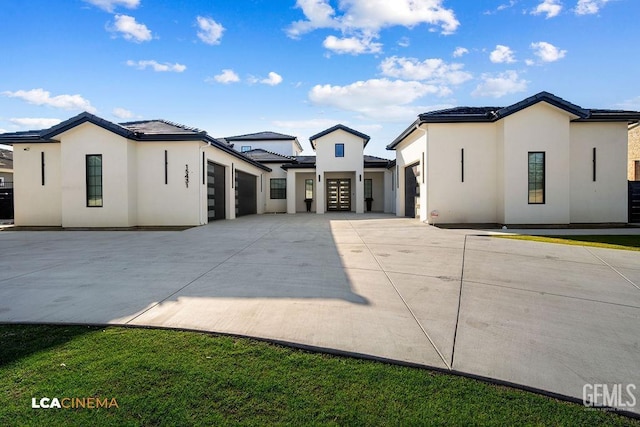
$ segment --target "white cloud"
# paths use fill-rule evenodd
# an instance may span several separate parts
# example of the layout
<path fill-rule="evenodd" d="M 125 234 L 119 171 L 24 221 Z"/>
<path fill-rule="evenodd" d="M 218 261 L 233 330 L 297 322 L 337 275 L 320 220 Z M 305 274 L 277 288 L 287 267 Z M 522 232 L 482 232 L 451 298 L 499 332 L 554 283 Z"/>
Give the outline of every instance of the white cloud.
<path fill-rule="evenodd" d="M 495 50 L 491 52 L 490 57 L 491 62 L 496 63 L 511 63 L 515 62 L 514 53 L 508 46 L 500 45 L 496 45 Z"/>
<path fill-rule="evenodd" d="M 381 43 L 373 42 L 370 37 L 350 37 L 338 38 L 330 34 L 324 41 L 322 46 L 338 54 L 349 54 L 356 55 L 366 53 L 379 53 L 382 47 Z"/>
<path fill-rule="evenodd" d="M 64 94 L 51 97 L 51 93 L 41 88 L 37 88 L 28 91 L 20 90 L 13 92 L 8 91 L 2 92 L 2 95 L 14 98 L 19 98 L 29 103 L 37 105 L 44 105 L 69 110 L 84 110 L 93 113 L 97 110 L 91 105 L 89 101 L 85 99 L 79 94 L 73 95 Z"/>
<path fill-rule="evenodd" d="M 113 116 L 114 116 L 120 119 L 129 119 L 134 117 L 134 114 L 130 111 L 126 109 L 118 107 L 119 108 L 114 108 L 112 112 Z"/>
<path fill-rule="evenodd" d="M 461 57 L 466 54 L 469 53 L 469 50 L 463 47 L 458 47 L 454 50 L 453 55 L 453 57 Z"/>
<path fill-rule="evenodd" d="M 640 111 L 640 96 L 637 96 L 637 97 L 630 99 L 624 101 L 616 105 L 617 108 L 626 109 L 624 110 Z"/>
<path fill-rule="evenodd" d="M 449 64 L 440 59 L 436 58 L 426 59 L 422 62 L 415 58 L 408 58 L 395 56 L 384 59 L 380 65 L 383 75 L 408 80 L 428 81 L 429 83 L 440 84 L 449 84 L 458 85 L 473 78 L 471 74 L 462 70 L 463 65 L 455 63 Z"/>
<path fill-rule="evenodd" d="M 218 23 L 211 18 L 199 16 L 195 19 L 197 19 L 197 25 L 200 30 L 197 33 L 198 38 L 203 42 L 210 45 L 215 45 L 220 44 L 220 40 L 222 36 L 225 29 L 222 25 Z"/>
<path fill-rule="evenodd" d="M 185 65 L 177 63 L 173 64 L 169 63 L 160 63 L 154 60 L 142 60 L 138 61 L 128 60 L 126 63 L 127 66 L 135 67 L 138 69 L 143 70 L 150 67 L 153 71 L 158 72 L 174 72 L 181 73 L 185 71 L 187 67 Z"/>
<path fill-rule="evenodd" d="M 316 119 L 300 120 L 276 121 L 272 122 L 274 126 L 285 129 L 296 129 L 294 130 L 303 129 L 310 129 L 327 128 L 341 122 L 340 120 L 329 119 L 321 118 Z M 346 124 L 349 123 L 343 120 L 342 123 Z"/>
<path fill-rule="evenodd" d="M 517 0 L 510 0 L 509 3 L 505 3 L 500 5 L 494 10 L 488 10 L 484 12 L 484 15 L 492 15 L 497 13 L 498 12 L 511 8 L 517 4 Z"/>
<path fill-rule="evenodd" d="M 538 43 L 533 43 L 529 46 L 534 50 L 534 54 L 543 62 L 554 62 L 564 58 L 567 52 L 566 50 L 562 50 L 551 44 L 546 42 L 536 42 Z M 531 65 L 528 61 L 527 65 Z"/>
<path fill-rule="evenodd" d="M 260 83 L 272 86 L 275 86 L 281 83 L 282 83 L 283 79 L 280 75 L 274 72 L 268 72 L 268 77 L 259 81 Z"/>
<path fill-rule="evenodd" d="M 113 12 L 116 7 L 121 6 L 130 9 L 134 9 L 138 7 L 140 3 L 140 0 L 83 0 L 86 2 L 94 5 L 108 12 Z"/>
<path fill-rule="evenodd" d="M 119 32 L 125 40 L 133 41 L 138 43 L 153 40 L 152 32 L 143 24 L 136 22 L 135 18 L 127 15 L 123 15 L 117 14 L 113 24 L 109 29 L 113 32 Z"/>
<path fill-rule="evenodd" d="M 344 41 L 355 35 L 359 41 L 376 39 L 381 29 L 396 26 L 403 26 L 409 28 L 422 24 L 428 24 L 434 27 L 439 27 L 442 34 L 451 34 L 455 32 L 459 25 L 453 10 L 445 8 L 442 4 L 444 0 L 396 0 L 392 2 L 387 0 L 343 0 L 339 2 L 339 11 L 335 10 L 327 0 L 297 0 L 296 6 L 301 9 L 306 19 L 293 22 L 287 30 L 289 37 L 298 38 L 304 34 L 319 29 L 334 29 L 342 32 Z M 381 47 L 377 43 L 365 53 L 377 53 Z M 329 41 L 334 42 L 340 40 L 335 37 Z"/>
<path fill-rule="evenodd" d="M 401 47 L 409 47 L 410 45 L 410 39 L 407 37 L 403 37 L 396 43 Z"/>
<path fill-rule="evenodd" d="M 317 85 L 312 88 L 308 95 L 311 102 L 317 105 L 322 105 L 359 113 L 365 117 L 388 121 L 403 120 L 416 114 L 425 108 L 420 106 L 410 105 L 415 101 L 427 95 L 441 96 L 451 94 L 448 89 L 416 81 L 390 80 L 385 78 L 360 81 L 345 86 Z"/>
<path fill-rule="evenodd" d="M 235 83 L 240 81 L 239 76 L 231 69 L 223 69 L 221 73 L 217 75 L 213 76 L 213 78 L 209 77 L 204 81 L 211 83 L 215 82 L 225 84 Z"/>
<path fill-rule="evenodd" d="M 548 19 L 557 16 L 561 11 L 563 6 L 559 0 L 543 0 L 533 11 L 532 9 L 531 14 L 538 15 L 542 14 L 546 14 L 546 19 Z"/>
<path fill-rule="evenodd" d="M 575 14 L 580 15 L 595 14 L 599 12 L 600 8 L 604 7 L 610 0 L 579 0 L 576 6 L 575 10 Z"/>
<path fill-rule="evenodd" d="M 8 121 L 23 128 L 34 129 L 46 129 L 61 123 L 61 120 L 53 118 L 12 118 Z"/>
<path fill-rule="evenodd" d="M 519 77 L 517 71 L 510 70 L 496 75 L 490 74 L 483 74 L 481 77 L 481 82 L 472 93 L 473 96 L 481 96 L 498 98 L 508 94 L 526 91 L 528 82 L 525 80 Z"/>

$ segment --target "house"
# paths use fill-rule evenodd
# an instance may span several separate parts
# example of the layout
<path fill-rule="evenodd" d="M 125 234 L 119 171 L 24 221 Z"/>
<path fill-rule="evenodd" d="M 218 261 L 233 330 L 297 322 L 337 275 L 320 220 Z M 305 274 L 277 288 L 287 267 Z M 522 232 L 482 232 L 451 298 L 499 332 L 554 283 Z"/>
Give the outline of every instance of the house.
<path fill-rule="evenodd" d="M 640 123 L 633 123 L 628 128 L 628 181 L 640 181 Z"/>
<path fill-rule="evenodd" d="M 393 174 L 390 169 L 390 160 L 363 154 L 370 137 L 345 125 L 339 124 L 310 137 L 311 148 L 316 152 L 316 156 L 301 156 L 294 145 L 293 154 L 271 151 L 267 149 L 277 149 L 272 142 L 263 138 L 260 143 L 254 141 L 251 150 L 244 152 L 247 156 L 259 162 L 267 164 L 272 168 L 269 178 L 269 193 L 267 201 L 266 211 L 294 213 L 307 211 L 321 214 L 327 212 L 393 212 Z M 224 139 L 230 142 L 234 137 Z"/>
<path fill-rule="evenodd" d="M 13 151 L 1 148 L 0 149 L 0 220 L 13 219 Z"/>
<path fill-rule="evenodd" d="M 0 134 L 0 143 L 14 145 L 15 225 L 22 226 L 105 227 L 159 226 L 187 226 L 204 224 L 212 220 L 263 212 L 265 192 L 264 183 L 270 168 L 239 153 L 228 144 L 211 137 L 204 131 L 161 120 L 140 121 L 116 124 L 85 112 L 48 129 Z"/>
<path fill-rule="evenodd" d="M 416 120 L 386 148 L 396 152 L 396 213 L 400 216 L 417 217 L 430 223 L 557 224 L 583 223 L 627 223 L 627 174 L 623 167 L 627 157 L 628 125 L 640 121 L 640 112 L 615 110 L 585 109 L 545 91 L 506 107 L 459 107 L 420 114 Z"/>
<path fill-rule="evenodd" d="M 247 152 L 259 148 L 268 151 L 277 153 L 288 156 L 295 156 L 301 153 L 303 149 L 297 137 L 270 131 L 266 131 L 256 133 L 219 138 L 221 140 L 233 144 L 236 150 L 242 152 Z"/>

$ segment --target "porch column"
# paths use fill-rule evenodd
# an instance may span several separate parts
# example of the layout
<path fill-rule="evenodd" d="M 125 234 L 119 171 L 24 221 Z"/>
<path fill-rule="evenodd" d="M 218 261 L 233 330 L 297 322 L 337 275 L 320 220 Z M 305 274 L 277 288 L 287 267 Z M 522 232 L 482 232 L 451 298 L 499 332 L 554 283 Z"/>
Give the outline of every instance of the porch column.
<path fill-rule="evenodd" d="M 325 214 L 326 198 L 325 182 L 324 173 L 316 169 L 314 178 L 316 186 L 316 214 Z"/>
<path fill-rule="evenodd" d="M 355 171 L 355 179 L 356 183 L 355 188 L 355 195 L 356 201 L 355 205 L 356 213 L 360 214 L 364 213 L 364 203 L 365 205 L 364 196 L 364 172 L 363 168 L 359 168 L 359 169 Z"/>
<path fill-rule="evenodd" d="M 287 212 L 289 214 L 296 214 L 296 174 L 294 169 L 287 169 L 286 188 Z"/>

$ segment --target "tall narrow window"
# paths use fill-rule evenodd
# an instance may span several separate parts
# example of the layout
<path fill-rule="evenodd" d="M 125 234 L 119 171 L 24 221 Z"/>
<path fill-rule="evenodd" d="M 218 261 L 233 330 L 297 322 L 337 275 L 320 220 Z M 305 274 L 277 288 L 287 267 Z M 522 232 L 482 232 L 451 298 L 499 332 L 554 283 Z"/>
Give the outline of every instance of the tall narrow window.
<path fill-rule="evenodd" d="M 465 173 L 464 166 L 464 148 L 462 148 L 461 151 L 461 182 L 464 182 L 464 177 Z"/>
<path fill-rule="evenodd" d="M 168 152 L 166 149 L 164 152 L 164 176 L 165 184 L 168 184 Z"/>
<path fill-rule="evenodd" d="M 102 155 L 86 155 L 86 189 L 87 207 L 102 207 L 103 205 L 102 167 Z"/>
<path fill-rule="evenodd" d="M 364 182 L 364 195 L 365 199 L 372 199 L 372 179 L 365 179 Z"/>
<path fill-rule="evenodd" d="M 528 152 L 528 204 L 545 204 L 545 152 Z"/>
<path fill-rule="evenodd" d="M 41 185 L 44 186 L 45 184 L 45 153 L 43 152 L 41 152 Z"/>
<path fill-rule="evenodd" d="M 335 146 L 335 157 L 344 157 L 344 144 L 342 143 L 336 143 Z"/>
<path fill-rule="evenodd" d="M 286 178 L 271 178 L 270 181 L 270 199 L 286 199 Z"/>
<path fill-rule="evenodd" d="M 592 161 L 592 179 L 595 183 L 596 179 L 596 147 L 593 148 Z"/>
<path fill-rule="evenodd" d="M 313 179 L 306 179 L 305 182 L 305 199 L 313 199 Z"/>

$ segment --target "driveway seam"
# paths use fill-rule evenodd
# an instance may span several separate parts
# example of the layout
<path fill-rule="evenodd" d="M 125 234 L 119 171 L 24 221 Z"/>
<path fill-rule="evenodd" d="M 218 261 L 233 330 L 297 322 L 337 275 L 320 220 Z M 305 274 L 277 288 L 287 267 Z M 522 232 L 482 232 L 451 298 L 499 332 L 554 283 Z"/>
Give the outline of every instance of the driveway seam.
<path fill-rule="evenodd" d="M 610 268 L 614 271 L 624 279 L 631 284 L 637 289 L 640 290 L 640 286 L 639 286 L 628 278 L 614 267 L 601 258 L 586 247 L 583 248 L 592 255 Z"/>
<path fill-rule="evenodd" d="M 461 270 L 460 285 L 458 298 L 458 302 L 456 320 L 453 339 L 451 359 L 451 365 L 452 369 L 454 364 L 455 349 L 459 320 L 460 316 L 462 292 L 464 280 L 464 270 L 466 250 L 467 236 L 465 234 L 464 239 Z"/>
<path fill-rule="evenodd" d="M 380 268 L 380 269 L 385 275 L 387 279 L 392 286 L 399 297 L 413 318 L 416 323 L 422 331 L 443 362 L 446 368 L 450 371 L 453 370 L 451 366 L 438 348 L 413 311 L 398 289 L 393 281 L 389 275 L 380 263 L 378 259 L 368 245 L 362 238 L 360 234 L 349 220 L 349 223 L 364 245 L 373 257 Z"/>
<path fill-rule="evenodd" d="M 217 264 L 208 270 L 199 275 L 195 278 L 169 295 L 164 298 L 130 319 L 123 324 L 128 324 L 158 306 L 173 296 L 177 294 L 185 289 L 189 286 L 214 270 L 226 262 L 251 246 L 269 234 L 282 226 L 282 224 L 274 228 L 271 228 L 257 238 L 235 252 L 222 261 Z"/>

